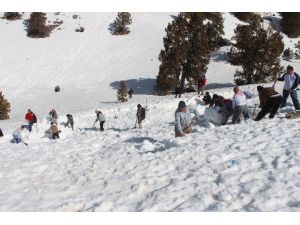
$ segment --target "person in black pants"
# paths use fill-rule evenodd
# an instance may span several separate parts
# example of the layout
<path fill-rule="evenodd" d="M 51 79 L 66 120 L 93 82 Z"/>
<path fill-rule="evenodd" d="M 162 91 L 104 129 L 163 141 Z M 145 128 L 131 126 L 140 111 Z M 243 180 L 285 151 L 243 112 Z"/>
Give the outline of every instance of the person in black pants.
<path fill-rule="evenodd" d="M 260 106 L 262 109 L 258 114 L 255 120 L 256 121 L 258 121 L 262 119 L 266 114 L 270 113 L 269 118 L 272 119 L 277 112 L 281 104 L 283 99 L 281 95 L 272 88 L 264 88 L 261 86 L 257 86 L 257 89 L 259 93 L 260 105 Z"/>

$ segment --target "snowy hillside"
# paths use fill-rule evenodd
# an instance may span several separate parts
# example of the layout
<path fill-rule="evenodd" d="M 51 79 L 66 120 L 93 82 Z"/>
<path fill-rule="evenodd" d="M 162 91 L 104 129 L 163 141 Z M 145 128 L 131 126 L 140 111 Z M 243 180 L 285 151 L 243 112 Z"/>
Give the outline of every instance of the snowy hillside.
<path fill-rule="evenodd" d="M 12 109 L 11 120 L 0 121 L 0 125 L 5 135 L 0 141 L 0 211 L 300 211 L 300 141 L 298 137 L 300 120 L 286 120 L 283 113 L 293 110 L 291 103 L 272 120 L 266 119 L 256 122 L 249 120 L 240 124 L 217 127 L 200 121 L 195 127 L 193 133 L 183 138 L 174 138 L 174 113 L 179 101 L 172 96 L 158 96 L 153 94 L 153 84 L 158 71 L 159 63 L 157 58 L 161 49 L 166 26 L 172 19 L 172 13 L 132 13 L 133 21 L 130 34 L 126 36 L 112 36 L 108 28 L 115 18 L 116 13 L 47 13 L 48 21 L 63 20 L 63 24 L 53 31 L 48 39 L 27 39 L 23 20 L 12 21 L 0 20 L 1 33 L 0 40 L 0 88 L 11 103 Z M 223 47 L 212 55 L 207 74 L 209 92 L 232 98 L 233 75 L 236 68 L 226 61 L 226 52 L 230 47 Z M 29 107 L 37 114 L 38 122 L 32 133 L 25 132 L 25 139 L 30 146 L 10 144 L 11 132 L 24 123 L 24 115 Z M 46 117 L 52 107 L 59 113 L 59 127 L 62 131 L 60 139 L 53 141 L 44 136 L 44 131 L 50 127 Z M 128 86 L 135 90 L 133 99 L 123 104 L 116 103 L 116 88 L 120 80 L 125 80 Z M 134 129 L 136 106 L 138 102 L 149 107 L 143 129 Z M 230 39 L 237 24 L 243 23 L 228 13 L 224 13 L 225 38 Z M 106 117 L 105 132 L 99 132 L 92 128 L 95 117 L 95 108 L 103 111 Z M 202 114 L 206 107 L 200 103 L 200 99 L 192 94 L 182 97 Z M 254 97 L 247 101 L 250 107 L 259 102 L 255 85 L 241 87 Z M 75 132 L 63 126 L 66 113 L 72 113 L 75 121 Z M 284 37 L 285 44 L 290 47 L 299 40 Z M 299 62 L 288 62 L 282 61 L 282 65 L 292 64 L 299 73 Z M 54 93 L 53 88 L 60 84 L 62 92 Z M 276 83 L 276 90 L 281 92 L 283 83 Z M 86 30 L 82 34 L 74 31 L 81 26 Z M 79 18 L 73 20 L 73 14 L 78 14 Z M 25 12 L 23 19 L 28 18 L 29 14 Z"/>

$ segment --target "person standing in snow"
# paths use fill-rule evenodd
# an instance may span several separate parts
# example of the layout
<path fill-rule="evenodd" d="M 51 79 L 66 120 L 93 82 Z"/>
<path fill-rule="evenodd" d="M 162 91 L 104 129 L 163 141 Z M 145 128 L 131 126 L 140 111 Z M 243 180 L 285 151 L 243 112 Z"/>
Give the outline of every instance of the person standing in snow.
<path fill-rule="evenodd" d="M 22 137 L 22 133 L 25 127 L 23 124 L 22 126 L 14 131 L 12 135 L 13 136 L 13 140 L 16 144 L 20 144 L 18 143 L 22 142 L 26 145 L 28 145 L 28 144 L 24 142 Z"/>
<path fill-rule="evenodd" d="M 4 136 L 2 131 L 0 127 L 0 137 L 3 137 Z"/>
<path fill-rule="evenodd" d="M 249 118 L 248 107 L 246 103 L 246 95 L 240 90 L 238 86 L 237 86 L 233 88 L 234 93 L 233 100 L 232 102 L 234 111 L 232 119 L 232 123 L 235 124 L 239 122 L 241 114 L 243 114 L 245 120 Z"/>
<path fill-rule="evenodd" d="M 103 127 L 105 122 L 105 118 L 104 114 L 100 111 L 97 110 L 95 111 L 96 115 L 96 119 L 93 126 L 95 126 L 96 122 L 99 121 L 100 123 L 100 130 L 101 132 L 104 131 L 104 127 Z"/>
<path fill-rule="evenodd" d="M 177 109 L 175 112 L 175 137 L 182 137 L 186 135 L 184 134 L 191 133 L 192 133 L 192 130 L 194 122 L 192 120 L 191 113 L 194 113 L 195 115 L 195 121 L 198 122 L 199 118 L 199 114 L 197 110 L 195 108 L 187 106 L 185 102 L 184 101 L 180 101 Z"/>
<path fill-rule="evenodd" d="M 205 104 L 205 105 L 209 105 L 210 104 L 212 99 L 209 93 L 210 92 L 206 92 L 205 97 L 204 95 L 203 100 Z"/>
<path fill-rule="evenodd" d="M 130 100 L 131 98 L 132 100 L 133 89 L 131 87 L 129 91 L 128 92 Z"/>
<path fill-rule="evenodd" d="M 52 139 L 58 139 L 59 137 L 60 130 L 58 129 L 57 125 L 53 122 L 51 122 L 51 126 L 50 127 L 46 132 L 47 133 L 51 133 L 52 137 Z"/>
<path fill-rule="evenodd" d="M 66 122 L 65 127 L 69 125 L 70 124 L 73 131 L 74 129 L 73 125 L 74 127 L 74 123 L 73 116 L 70 114 L 68 114 L 66 115 L 67 119 L 67 124 Z"/>
<path fill-rule="evenodd" d="M 136 114 L 137 120 L 136 120 L 138 124 L 139 128 L 142 128 L 142 122 L 145 118 L 146 111 L 144 107 L 142 107 L 139 103 L 137 106 L 137 112 Z"/>
<path fill-rule="evenodd" d="M 198 96 L 201 90 L 201 94 L 199 95 L 204 95 L 204 91 L 206 84 L 206 82 L 207 80 L 205 75 L 204 74 L 201 78 L 201 79 L 198 80 Z"/>
<path fill-rule="evenodd" d="M 262 119 L 266 114 L 270 113 L 269 118 L 272 119 L 277 112 L 283 99 L 281 95 L 272 88 L 265 88 L 261 86 L 257 86 L 257 91 L 259 92 L 260 106 L 262 108 L 260 112 L 258 114 L 255 120 L 256 121 L 258 121 Z"/>
<path fill-rule="evenodd" d="M 49 114 L 51 117 L 51 122 L 57 124 L 58 122 L 58 117 L 57 113 L 55 109 L 51 109 L 53 110 L 50 110 Z"/>
<path fill-rule="evenodd" d="M 177 98 L 177 95 L 180 99 L 181 97 L 181 89 L 179 85 L 178 85 L 175 90 L 175 98 Z"/>
<path fill-rule="evenodd" d="M 29 109 L 28 108 L 28 112 L 25 116 L 25 119 L 28 123 L 28 127 L 30 133 L 32 130 L 32 128 L 33 124 L 37 122 L 37 119 L 34 113 Z"/>
<path fill-rule="evenodd" d="M 296 110 L 300 110 L 300 106 L 297 95 L 297 91 L 296 90 L 299 84 L 300 80 L 300 78 L 298 74 L 294 72 L 294 70 L 292 66 L 287 66 L 287 73 L 285 73 L 282 77 L 278 78 L 279 81 L 283 81 L 285 82 L 284 85 L 283 94 L 283 98 L 282 102 L 281 107 L 282 108 L 286 106 L 288 96 L 290 95 L 292 99 L 293 104 Z"/>

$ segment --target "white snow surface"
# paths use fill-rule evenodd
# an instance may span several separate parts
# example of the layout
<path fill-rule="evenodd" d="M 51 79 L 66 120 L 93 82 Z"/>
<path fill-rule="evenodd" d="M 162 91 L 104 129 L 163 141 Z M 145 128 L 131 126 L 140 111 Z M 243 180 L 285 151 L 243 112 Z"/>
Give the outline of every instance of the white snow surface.
<path fill-rule="evenodd" d="M 156 96 L 152 91 L 159 64 L 157 57 L 162 46 L 162 39 L 165 34 L 164 30 L 173 13 L 132 13 L 133 21 L 130 34 L 126 36 L 112 36 L 107 29 L 117 13 L 62 13 L 58 15 L 47 13 L 49 20 L 61 19 L 65 22 L 46 39 L 27 39 L 22 20 L 12 21 L 0 20 L 1 33 L 0 42 L 0 88 L 12 105 L 11 120 L 0 121 L 0 125 L 5 135 L 0 141 L 0 211 L 300 211 L 300 158 L 299 119 L 290 120 L 284 119 L 284 113 L 293 109 L 290 99 L 287 107 L 279 112 L 273 120 L 267 119 L 256 122 L 251 119 L 236 125 L 214 126 L 202 120 L 194 127 L 193 133 L 181 138 L 174 138 L 174 113 L 179 101 L 172 96 Z M 232 98 L 233 74 L 236 68 L 226 62 L 225 53 L 228 47 L 223 47 L 212 56 L 207 75 L 209 92 Z M 31 133 L 25 132 L 24 138 L 28 145 L 10 143 L 12 131 L 25 122 L 23 117 L 29 107 L 37 114 L 38 122 Z M 50 127 L 46 117 L 51 108 L 55 108 L 59 115 L 60 140 L 49 140 L 43 132 Z M 115 103 L 117 82 L 124 79 L 135 91 L 133 99 L 123 104 Z M 139 102 L 145 106 L 147 101 L 148 110 L 142 129 L 134 129 L 136 106 Z M 95 117 L 94 109 L 102 110 L 107 119 L 104 133 L 91 128 Z M 184 94 L 183 98 L 203 115 L 206 108 L 197 96 Z M 231 37 L 235 24 L 240 23 L 231 14 L 225 13 L 225 37 Z M 249 107 L 259 102 L 255 85 L 240 87 L 253 97 L 247 100 Z M 72 113 L 75 121 L 75 132 L 61 124 L 66 121 L 65 113 Z M 283 65 L 292 64 L 297 72 L 300 68 L 297 62 L 283 62 Z M 63 92 L 53 93 L 54 85 L 60 85 Z M 80 34 L 73 30 L 82 25 L 86 30 Z M 278 83 L 275 88 L 281 92 L 283 83 Z M 72 19 L 72 14 L 78 14 L 80 19 Z M 25 13 L 23 18 L 27 18 L 29 14 Z"/>

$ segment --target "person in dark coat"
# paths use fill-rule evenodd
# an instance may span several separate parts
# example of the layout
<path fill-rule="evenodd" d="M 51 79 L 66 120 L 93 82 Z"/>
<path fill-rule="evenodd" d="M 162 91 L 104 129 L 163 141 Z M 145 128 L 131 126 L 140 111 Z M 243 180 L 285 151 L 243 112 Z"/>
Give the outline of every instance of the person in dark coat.
<path fill-rule="evenodd" d="M 137 112 L 136 114 L 137 120 L 136 120 L 139 127 L 140 128 L 142 128 L 142 122 L 145 118 L 145 108 L 143 108 L 139 103 L 137 106 Z M 137 127 L 136 125 L 135 127 Z"/>
<path fill-rule="evenodd" d="M 258 114 L 255 120 L 256 121 L 258 121 L 262 119 L 266 114 L 270 113 L 269 118 L 272 119 L 277 112 L 281 104 L 283 99 L 281 95 L 272 88 L 271 87 L 267 88 L 265 88 L 261 86 L 257 86 L 257 91 L 259 92 L 260 106 L 262 108 L 260 112 Z"/>
<path fill-rule="evenodd" d="M 300 106 L 297 95 L 297 91 L 296 90 L 299 84 L 300 80 L 300 78 L 298 74 L 294 72 L 294 70 L 292 66 L 287 66 L 287 73 L 286 73 L 281 77 L 277 79 L 280 81 L 285 81 L 284 85 L 283 94 L 283 98 L 281 106 L 282 108 L 286 106 L 288 96 L 290 95 L 292 99 L 293 104 L 296 110 L 300 110 Z"/>
<path fill-rule="evenodd" d="M 4 136 L 2 131 L 0 127 L 0 137 L 3 137 Z"/>
<path fill-rule="evenodd" d="M 73 116 L 70 114 L 68 114 L 66 115 L 67 119 L 67 124 L 66 122 L 65 127 L 68 126 L 69 126 L 70 123 L 72 130 L 74 130 L 74 126 L 73 128 L 74 124 Z"/>
<path fill-rule="evenodd" d="M 177 95 L 180 99 L 181 97 L 181 90 L 180 86 L 177 86 L 175 90 L 175 98 L 177 98 Z"/>
<path fill-rule="evenodd" d="M 131 98 L 132 100 L 133 89 L 131 87 L 129 91 L 128 92 L 130 100 Z"/>
<path fill-rule="evenodd" d="M 206 92 L 205 97 L 204 95 L 203 100 L 205 104 L 205 105 L 209 105 L 211 103 L 212 99 L 209 93 L 210 92 Z"/>
<path fill-rule="evenodd" d="M 224 97 L 220 95 L 214 94 L 210 103 L 210 107 L 217 106 L 224 107 L 225 103 L 223 102 L 225 102 L 225 98 Z"/>

